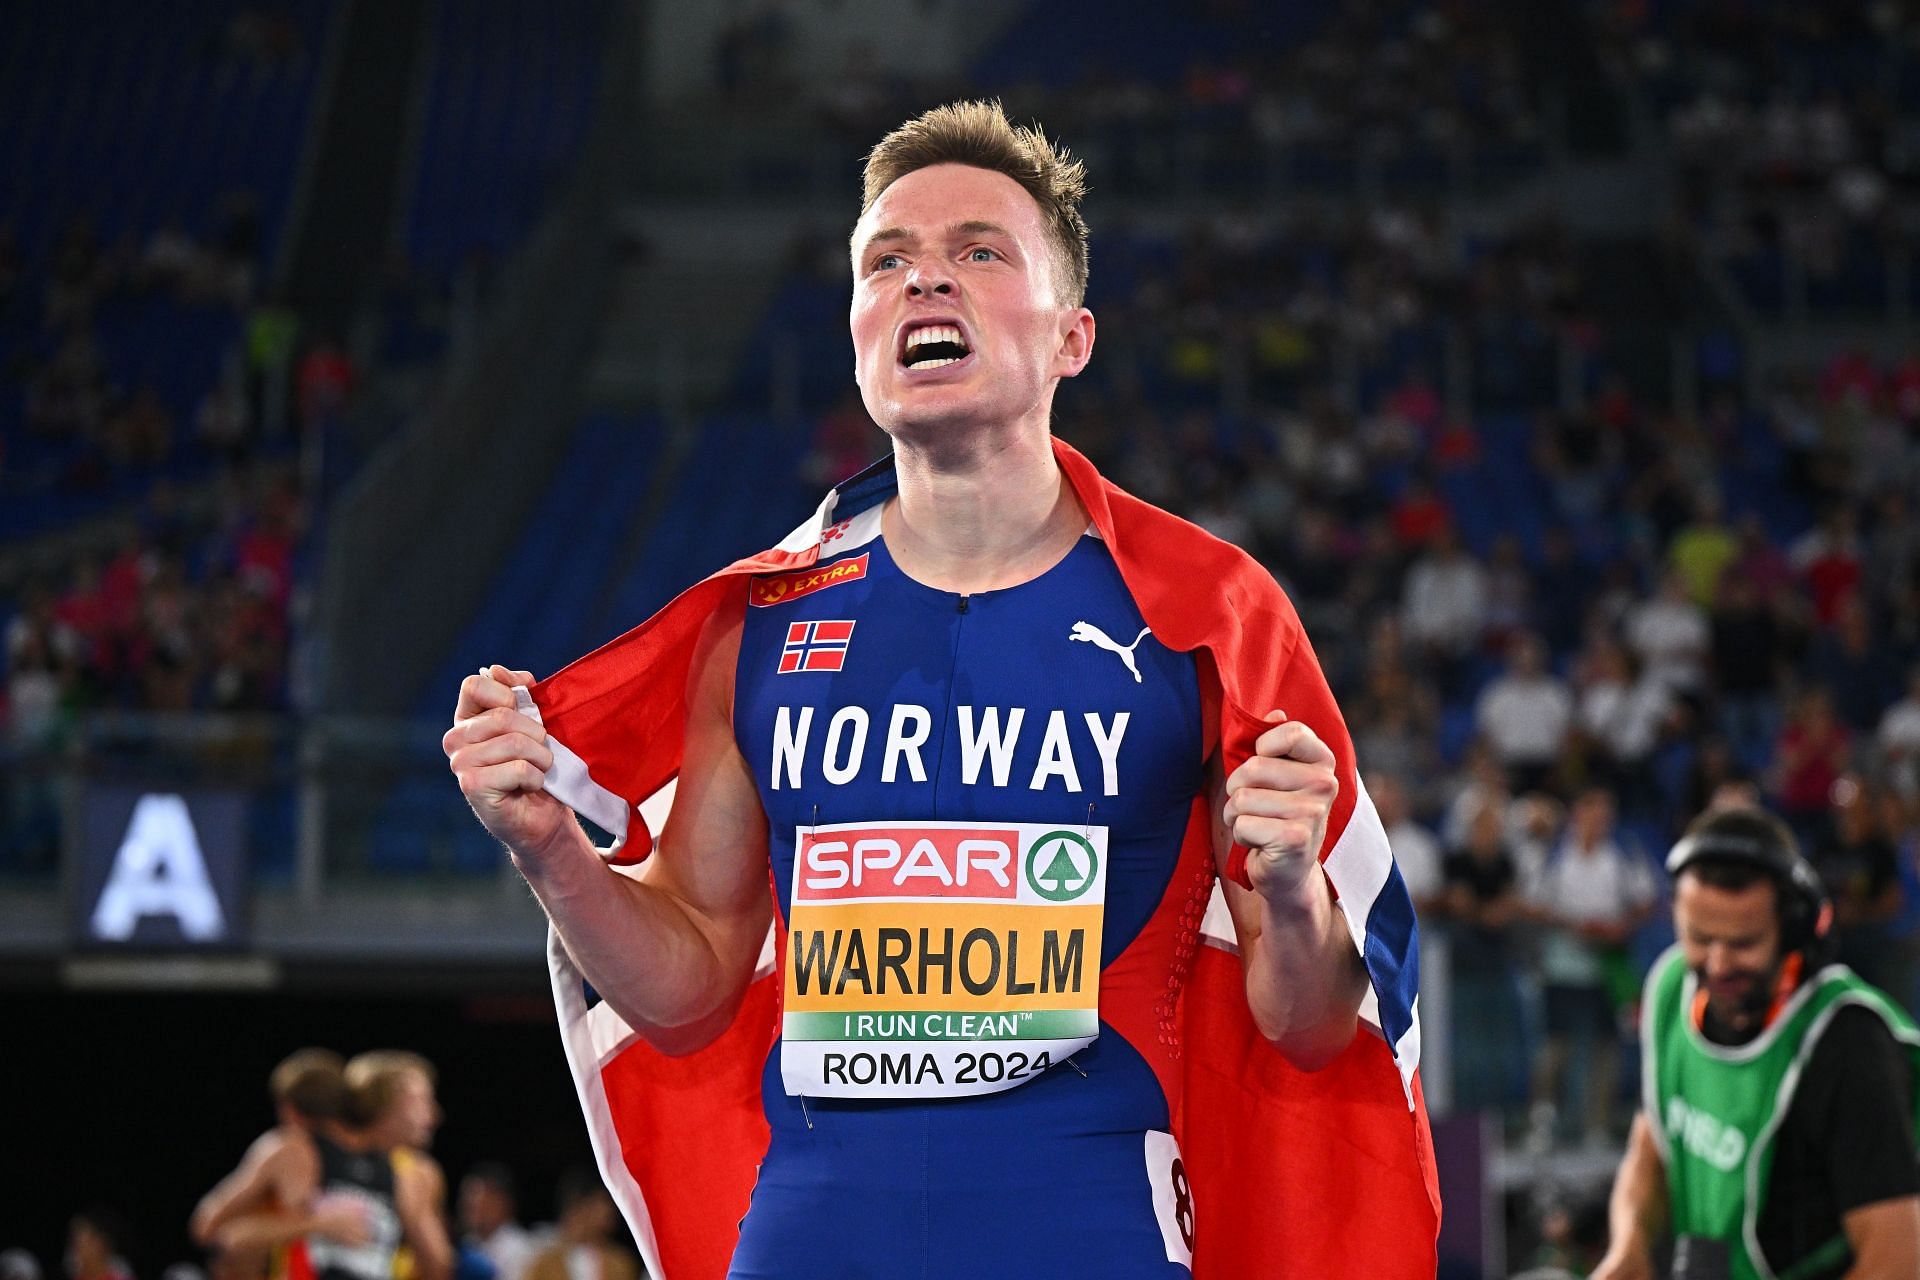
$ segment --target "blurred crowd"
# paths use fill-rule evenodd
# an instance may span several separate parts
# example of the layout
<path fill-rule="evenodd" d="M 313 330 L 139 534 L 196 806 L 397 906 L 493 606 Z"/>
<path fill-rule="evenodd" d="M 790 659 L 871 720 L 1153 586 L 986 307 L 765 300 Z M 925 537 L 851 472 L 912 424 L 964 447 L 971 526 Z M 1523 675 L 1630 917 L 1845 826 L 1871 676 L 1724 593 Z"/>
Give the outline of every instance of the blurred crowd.
<path fill-rule="evenodd" d="M 860 148 L 931 102 L 996 93 L 1098 162 L 1099 188 L 1108 191 L 1149 190 L 1199 176 L 1217 188 L 1270 170 L 1306 182 L 1351 177 L 1355 157 L 1365 155 L 1403 182 L 1434 182 L 1461 151 L 1480 153 L 1516 172 L 1541 158 L 1547 126 L 1536 72 L 1511 25 L 1481 5 L 1403 0 L 1343 4 L 1306 18 L 1240 0 L 1208 0 L 1169 16 L 1142 10 L 1106 27 L 1067 65 L 1026 48 L 990 48 L 965 80 L 929 77 L 921 66 L 905 69 L 865 36 L 849 37 L 838 50 L 821 50 L 800 0 L 759 0 L 718 29 L 712 48 L 714 82 L 723 97 L 749 109 L 802 101 L 826 135 Z M 924 23 L 968 25 L 966 9 L 934 2 L 920 5 Z M 801 50 L 838 66 L 830 77 L 799 74 Z M 1183 61 L 1171 75 L 1163 71 L 1171 51 Z"/>
<path fill-rule="evenodd" d="M 118 549 L 109 556 L 81 555 L 62 582 L 28 582 L 5 632 L 6 682 L 1 703 L 12 744 L 23 750 L 57 747 L 70 715 L 91 709 L 257 711 L 285 708 L 287 650 L 294 590 L 294 563 L 305 517 L 300 487 L 283 467 L 265 467 L 225 475 L 209 509 L 184 511 L 178 488 L 156 486 L 139 520 L 121 528 Z"/>
<path fill-rule="evenodd" d="M 0 718 L 15 746 L 43 745 L 59 709 L 267 710 L 284 708 L 293 568 L 307 520 L 305 482 L 294 445 L 343 411 L 360 374 L 335 336 L 301 335 L 299 318 L 276 302 L 256 300 L 257 222 L 249 200 L 233 201 L 221 235 L 205 243 L 172 222 L 141 243 L 103 244 L 84 219 L 64 230 L 50 262 L 0 279 L 39 279 L 39 299 L 0 300 L 0 317 L 31 329 L 0 378 L 19 391 L 16 429 L 0 432 L 0 491 L 12 497 L 15 517 L 6 532 L 23 541 L 40 533 L 71 533 L 74 517 L 95 512 L 91 534 L 51 570 L 17 571 L 0 617 L 6 629 L 5 688 L 0 690 Z M 142 343 L 163 343 L 170 320 L 211 312 L 231 318 L 208 335 L 216 350 L 195 353 L 218 371 L 207 385 L 174 387 L 166 396 L 149 381 L 130 386 L 123 379 Z M 175 309 L 143 314 L 139 305 L 157 297 Z M 105 328 L 119 339 L 110 359 L 100 336 Z M 31 520 L 36 500 L 49 514 L 38 526 Z M 0 231 L 0 263 L 7 259 L 7 236 Z M 168 405 L 192 396 L 184 415 Z"/>
<path fill-rule="evenodd" d="M 1687 5 L 1601 4 L 1594 7 L 1611 66 L 1649 102 L 1666 130 L 1679 186 L 1678 231 L 1693 238 L 1710 258 L 1732 265 L 1754 304 L 1773 310 L 1789 303 L 1788 271 L 1801 276 L 1799 304 L 1819 310 L 1886 313 L 1911 305 L 1914 285 L 1908 246 L 1920 211 L 1920 17 L 1911 4 L 1840 0 L 1818 5 Z"/>
<path fill-rule="evenodd" d="M 1694 424 L 1646 412 L 1620 393 L 1577 415 L 1543 414 L 1501 442 L 1442 415 L 1431 389 L 1411 381 L 1358 415 L 1329 404 L 1255 421 L 1224 454 L 1213 415 L 1172 422 L 1148 412 L 1111 421 L 1109 399 L 1063 394 L 1061 429 L 1130 486 L 1253 550 L 1292 591 L 1349 720 L 1360 760 L 1422 914 L 1452 939 L 1462 1053 L 1455 1072 L 1462 1103 L 1520 1103 L 1529 1096 L 1525 1058 L 1504 1029 L 1535 1025 L 1534 1101 L 1552 1102 L 1569 1034 L 1610 1035 L 1638 987 L 1631 941 L 1657 914 L 1657 860 L 1683 822 L 1716 800 L 1744 796 L 1777 809 L 1793 826 L 1836 898 L 1845 959 L 1910 1001 L 1920 785 L 1920 533 L 1909 513 L 1920 456 L 1920 415 L 1901 388 L 1913 369 L 1842 357 L 1810 382 L 1818 389 Z M 1533 485 L 1503 518 L 1482 522 L 1462 504 L 1491 500 L 1478 459 L 1490 448 L 1517 451 Z M 1778 495 L 1768 509 L 1730 507 L 1732 489 Z M 1766 485 L 1730 473 L 1771 457 Z M 1532 503 L 1543 519 L 1531 537 L 1514 517 Z M 1595 1102 L 1591 1131 L 1605 1133 L 1604 1105 Z M 1805 511 L 1804 528 L 1779 517 Z"/>
<path fill-rule="evenodd" d="M 1668 938 L 1661 859 L 1684 821 L 1713 804 L 1763 803 L 1787 818 L 1835 897 L 1844 959 L 1912 1005 L 1920 940 L 1920 553 L 1920 351 L 1887 357 L 1848 348 L 1816 364 L 1748 377 L 1735 358 L 1703 351 L 1692 396 L 1651 398 L 1614 360 L 1623 320 L 1599 309 L 1591 248 L 1551 217 L 1463 235 L 1440 206 L 1378 202 L 1346 221 L 1300 207 L 1097 225 L 1089 303 L 1101 318 L 1101 355 L 1056 401 L 1057 429 L 1127 487 L 1252 550 L 1292 592 L 1343 707 L 1401 867 L 1452 975 L 1454 1105 L 1501 1108 L 1541 1143 L 1616 1139 L 1631 1099 L 1633 1008 L 1643 968 Z M 1605 55 L 1666 122 L 1682 183 L 1717 198 L 1759 183 L 1828 195 L 1853 185 L 1848 166 L 1874 166 L 1897 207 L 1908 124 L 1874 95 L 1794 89 L 1742 139 L 1698 132 L 1722 64 L 1767 68 L 1782 48 L 1817 56 L 1876 32 L 1882 89 L 1914 64 L 1915 26 L 1903 6 L 1595 6 L 1616 39 Z M 1512 45 L 1446 6 L 1411 6 L 1402 38 L 1473 46 L 1460 68 L 1508 102 L 1523 82 L 1496 72 Z M 808 475 L 831 483 L 872 456 L 877 441 L 850 397 L 821 416 Z M 1397 7 L 1354 4 L 1288 66 L 1334 65 L 1352 32 L 1374 31 Z M 1197 77 L 1142 93 L 1143 101 L 1237 100 L 1233 77 Z M 844 288 L 843 248 L 823 237 L 795 253 L 814 278 Z M 1105 99 L 1090 93 L 1033 113 L 1068 140 Z M 1672 278 L 1691 277 L 1690 253 L 1720 247 L 1689 233 L 1659 242 Z M 1286 95 L 1288 78 L 1259 75 L 1248 97 Z M 1712 14 L 1761 27 L 1730 44 Z M 1364 93 L 1308 95 L 1350 113 Z"/>
<path fill-rule="evenodd" d="M 379 1275 L 432 1280 L 640 1280 L 645 1274 L 597 1171 L 583 1167 L 565 1170 L 552 1185 L 553 1222 L 528 1226 L 521 1222 L 525 1203 L 513 1169 L 498 1160 L 480 1160 L 465 1169 L 448 1204 L 448 1180 L 429 1148 L 442 1119 L 433 1064 L 409 1050 L 372 1050 L 346 1060 L 327 1049 L 306 1048 L 287 1056 L 267 1082 L 276 1122 L 250 1145 L 231 1174 L 202 1196 L 184 1229 L 202 1253 L 154 1272 L 163 1280 L 256 1280 L 321 1272 L 366 1275 L 370 1256 Z M 96 1203 L 71 1216 L 61 1266 L 69 1280 L 138 1280 L 131 1258 L 167 1256 L 160 1241 L 137 1239 L 125 1211 Z M 0 1249 L 0 1280 L 44 1280 L 52 1273 L 28 1249 Z M 416 1191 L 426 1220 L 413 1219 L 405 1202 Z"/>

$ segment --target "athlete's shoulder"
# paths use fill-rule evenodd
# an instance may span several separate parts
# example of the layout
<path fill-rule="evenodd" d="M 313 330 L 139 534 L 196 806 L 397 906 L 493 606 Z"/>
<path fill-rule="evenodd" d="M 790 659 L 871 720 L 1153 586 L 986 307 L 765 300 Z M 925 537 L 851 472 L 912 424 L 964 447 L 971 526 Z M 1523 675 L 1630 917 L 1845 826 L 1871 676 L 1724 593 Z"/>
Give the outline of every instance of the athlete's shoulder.
<path fill-rule="evenodd" d="M 1267 567 L 1242 547 L 1221 538 L 1197 524 L 1130 493 L 1102 477 L 1101 483 L 1110 519 L 1109 550 L 1130 586 L 1149 579 L 1193 600 L 1203 611 L 1216 607 L 1242 619 L 1259 617 L 1290 630 L 1299 628 L 1298 614 L 1289 596 Z"/>

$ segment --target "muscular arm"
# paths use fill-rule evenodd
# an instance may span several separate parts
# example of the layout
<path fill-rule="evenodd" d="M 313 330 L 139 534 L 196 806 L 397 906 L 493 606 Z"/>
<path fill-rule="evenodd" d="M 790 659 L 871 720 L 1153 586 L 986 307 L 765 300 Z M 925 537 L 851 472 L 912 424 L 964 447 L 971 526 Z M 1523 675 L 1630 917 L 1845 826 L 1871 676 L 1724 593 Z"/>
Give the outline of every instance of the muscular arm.
<path fill-rule="evenodd" d="M 512 711 L 512 689 L 502 679 L 468 678 L 446 745 L 452 766 L 481 819 L 504 843 L 553 922 L 569 954 L 602 997 L 638 1032 L 665 1053 L 692 1053 L 724 1030 L 741 1000 L 771 919 L 765 818 L 750 775 L 731 734 L 731 697 L 744 605 L 737 601 L 712 619 L 699 641 L 690 676 L 685 754 L 672 814 L 655 852 L 633 877 L 608 869 L 570 814 L 538 786 L 552 760 L 542 728 Z M 510 673 L 514 683 L 531 683 L 526 673 Z"/>
<path fill-rule="evenodd" d="M 259 1176 L 264 1191 L 260 1198 L 236 1209 L 231 1216 L 211 1229 L 206 1243 L 236 1255 L 262 1253 L 309 1234 L 351 1235 L 357 1225 L 334 1214 L 315 1212 L 313 1204 L 319 1188 L 321 1164 L 311 1142 L 302 1135 L 289 1135 L 263 1161 Z M 280 1209 L 265 1208 L 266 1192 L 270 1192 Z"/>
<path fill-rule="evenodd" d="M 238 1165 L 198 1202 L 190 1219 L 189 1232 L 194 1243 L 202 1247 L 210 1246 L 219 1230 L 239 1214 L 262 1205 L 275 1189 L 271 1175 L 272 1156 L 284 1145 L 285 1136 L 278 1128 L 262 1134 L 251 1144 Z"/>
<path fill-rule="evenodd" d="M 1843 1228 L 1854 1255 L 1853 1264 L 1842 1280 L 1906 1280 L 1920 1273 L 1920 1196 L 1906 1196 L 1859 1207 L 1845 1213 L 1842 1218 Z"/>
<path fill-rule="evenodd" d="M 1249 847 L 1251 891 L 1223 877 L 1222 884 L 1240 943 L 1249 1006 L 1257 1029 L 1298 1067 L 1311 1071 L 1329 1064 L 1352 1041 L 1368 980 L 1365 967 L 1317 855 L 1337 785 L 1331 769 L 1332 755 L 1304 726 L 1283 724 L 1261 736 L 1262 753 L 1226 779 L 1216 755 L 1211 774 L 1215 854 L 1222 868 L 1236 838 Z M 1267 755 L 1267 748 L 1297 750 L 1311 759 Z M 1300 845 L 1289 853 L 1257 847 L 1274 842 Z"/>
<path fill-rule="evenodd" d="M 419 1280 L 446 1280 L 452 1270 L 454 1251 L 441 1214 L 439 1199 L 444 1195 L 444 1179 L 437 1164 L 423 1157 L 409 1162 L 397 1177 L 395 1189 L 395 1209 L 400 1221 L 404 1238 L 413 1251 Z"/>
<path fill-rule="evenodd" d="M 1616 1176 L 1609 1203 L 1609 1244 L 1606 1256 L 1593 1274 L 1595 1280 L 1652 1280 L 1652 1249 L 1655 1240 L 1665 1231 L 1668 1213 L 1666 1173 L 1646 1115 L 1639 1112 L 1634 1119 L 1626 1154 Z"/>
<path fill-rule="evenodd" d="M 1905 1052 L 1882 1021 L 1862 1008 L 1845 1008 L 1835 1016 L 1810 1060 L 1802 1086 L 1823 1166 L 1821 1175 L 1840 1210 L 1841 1227 L 1855 1256 L 1845 1280 L 1920 1277 L 1920 1181 L 1912 1135 L 1910 1070 Z M 1801 1119 L 1797 1112 L 1789 1115 L 1789 1122 Z"/>

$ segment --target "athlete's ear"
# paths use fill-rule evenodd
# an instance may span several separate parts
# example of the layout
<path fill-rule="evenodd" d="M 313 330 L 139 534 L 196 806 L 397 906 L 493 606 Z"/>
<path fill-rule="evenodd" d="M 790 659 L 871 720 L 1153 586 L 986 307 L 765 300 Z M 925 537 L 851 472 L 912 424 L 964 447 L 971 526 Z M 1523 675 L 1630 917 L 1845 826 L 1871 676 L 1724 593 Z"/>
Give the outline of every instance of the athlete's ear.
<path fill-rule="evenodd" d="M 1083 306 L 1061 312 L 1062 321 L 1061 340 L 1056 354 L 1054 371 L 1055 377 L 1076 377 L 1088 363 L 1094 346 L 1096 325 L 1092 312 Z"/>

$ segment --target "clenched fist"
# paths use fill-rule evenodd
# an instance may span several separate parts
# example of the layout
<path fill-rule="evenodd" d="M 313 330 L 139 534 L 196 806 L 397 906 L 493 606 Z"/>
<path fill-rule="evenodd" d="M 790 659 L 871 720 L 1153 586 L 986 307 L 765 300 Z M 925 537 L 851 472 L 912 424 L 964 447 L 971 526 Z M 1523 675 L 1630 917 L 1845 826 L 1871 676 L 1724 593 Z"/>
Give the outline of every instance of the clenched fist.
<path fill-rule="evenodd" d="M 543 726 L 516 710 L 514 688 L 533 684 L 533 674 L 493 665 L 483 673 L 466 677 L 461 686 L 453 725 L 443 737 L 443 749 L 464 796 L 486 829 L 517 853 L 536 854 L 546 848 L 571 819 L 570 810 L 543 789 L 546 772 L 554 763 Z"/>
<path fill-rule="evenodd" d="M 1270 901 L 1281 902 L 1294 893 L 1316 865 L 1339 786 L 1333 751 L 1304 723 L 1289 721 L 1284 712 L 1275 710 L 1264 718 L 1275 726 L 1262 733 L 1255 743 L 1255 753 L 1226 779 L 1224 818 L 1234 842 L 1248 848 L 1247 871 L 1252 888 Z"/>

